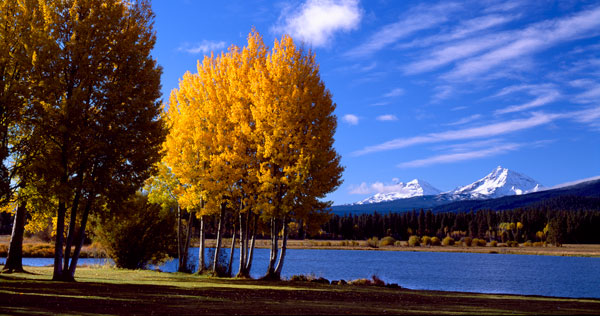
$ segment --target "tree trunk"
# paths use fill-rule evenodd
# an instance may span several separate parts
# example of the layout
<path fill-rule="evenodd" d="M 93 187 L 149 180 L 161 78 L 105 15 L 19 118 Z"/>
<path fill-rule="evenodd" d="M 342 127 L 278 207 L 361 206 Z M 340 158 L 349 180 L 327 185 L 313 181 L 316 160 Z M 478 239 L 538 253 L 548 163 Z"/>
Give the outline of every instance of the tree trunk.
<path fill-rule="evenodd" d="M 64 223 L 66 210 L 65 201 L 60 201 L 58 206 L 57 217 L 57 222 L 55 248 L 54 267 L 53 276 L 52 280 L 57 281 L 61 281 L 63 273 L 62 266 L 63 253 L 64 235 Z"/>
<path fill-rule="evenodd" d="M 177 243 L 178 263 L 178 271 L 181 271 L 182 267 L 182 256 L 181 251 L 182 253 L 181 233 L 182 224 L 181 221 L 181 210 L 179 205 L 177 205 Z"/>
<path fill-rule="evenodd" d="M 273 279 L 275 276 L 275 265 L 277 257 L 278 249 L 278 239 L 277 220 L 273 217 L 271 220 L 271 246 L 269 262 L 267 272 L 263 279 Z"/>
<path fill-rule="evenodd" d="M 218 275 L 220 271 L 218 271 L 218 261 L 220 253 L 221 243 L 222 239 L 223 227 L 225 208 L 223 204 L 221 204 L 217 232 L 217 237 L 215 249 L 214 254 L 212 272 L 214 275 Z"/>
<path fill-rule="evenodd" d="M 81 190 L 78 190 L 75 195 L 72 206 L 71 211 L 71 216 L 69 226 L 68 234 L 65 247 L 64 260 L 64 265 L 63 270 L 65 271 L 69 269 L 69 261 L 71 253 L 71 247 L 73 243 L 75 236 L 76 225 L 77 213 L 78 206 L 81 193 Z"/>
<path fill-rule="evenodd" d="M 182 264 L 180 264 L 178 271 L 180 272 L 184 272 L 189 273 L 190 271 L 188 267 L 189 248 L 190 244 L 192 230 L 193 224 L 194 213 L 190 211 L 189 213 L 187 229 L 186 234 L 186 238 L 182 252 L 182 261 L 181 259 Z"/>
<path fill-rule="evenodd" d="M 236 235 L 236 228 L 234 224 L 232 232 L 232 237 L 230 251 L 230 256 L 227 271 L 227 276 L 231 276 L 232 274 L 232 270 L 233 258 L 235 249 Z"/>
<path fill-rule="evenodd" d="M 252 265 L 253 255 L 255 247 L 256 236 L 257 224 L 258 220 L 258 216 L 257 214 L 253 216 L 254 218 L 252 233 L 252 238 L 250 243 L 249 252 L 246 263 L 245 271 L 248 277 L 250 277 L 250 273 Z"/>
<path fill-rule="evenodd" d="M 26 201 L 21 201 L 18 206 L 14 216 L 13 227 L 6 261 L 4 266 L 2 270 L 10 273 L 15 272 L 23 272 L 22 259 L 23 254 L 22 250 L 24 230 L 25 221 L 26 213 Z"/>
<path fill-rule="evenodd" d="M 85 232 L 87 224 L 88 217 L 93 203 L 93 198 L 89 197 L 86 203 L 82 216 L 78 238 L 75 244 L 75 249 L 69 266 L 68 273 L 63 277 L 67 281 L 74 281 L 74 276 L 77 266 L 78 260 L 85 237 Z"/>
<path fill-rule="evenodd" d="M 279 257 L 279 259 L 277 265 L 275 269 L 275 278 L 280 279 L 282 269 L 285 256 L 287 247 L 288 227 L 287 223 L 285 222 L 287 221 L 286 217 L 284 217 L 283 222 L 283 235 L 281 251 Z"/>
<path fill-rule="evenodd" d="M 202 274 L 204 272 L 205 268 L 205 225 L 204 216 L 200 216 L 200 238 L 199 257 L 199 261 L 198 274 Z"/>
<path fill-rule="evenodd" d="M 239 229 L 240 239 L 240 246 L 239 265 L 237 277 L 244 277 L 245 262 L 247 254 L 247 231 L 248 227 L 247 224 L 247 220 L 245 224 L 243 215 L 240 211 L 239 216 L 239 223 L 240 231 Z"/>

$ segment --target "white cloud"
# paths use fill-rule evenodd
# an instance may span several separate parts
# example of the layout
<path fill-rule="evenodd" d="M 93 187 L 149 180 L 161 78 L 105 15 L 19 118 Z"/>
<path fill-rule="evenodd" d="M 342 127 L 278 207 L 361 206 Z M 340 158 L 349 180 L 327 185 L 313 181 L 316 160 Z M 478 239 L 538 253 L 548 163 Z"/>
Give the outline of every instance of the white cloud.
<path fill-rule="evenodd" d="M 487 157 L 505 153 L 516 150 L 522 146 L 521 144 L 503 144 L 505 145 L 497 146 L 492 148 L 473 151 L 439 155 L 427 158 L 405 162 L 398 165 L 401 168 L 407 168 L 420 167 L 438 164 L 451 163 L 468 160 Z"/>
<path fill-rule="evenodd" d="M 537 23 L 521 31 L 514 33 L 511 42 L 501 46 L 482 55 L 467 60 L 461 63 L 454 69 L 445 76 L 449 79 L 458 79 L 462 80 L 486 73 L 495 68 L 515 59 L 524 57 L 564 42 L 584 38 L 596 36 L 600 33 L 600 6 L 593 9 L 584 11 L 568 17 L 545 21 Z"/>
<path fill-rule="evenodd" d="M 416 136 L 408 138 L 399 138 L 380 144 L 366 147 L 352 154 L 358 156 L 376 152 L 392 150 L 421 144 L 434 143 L 445 141 L 461 140 L 478 138 L 491 137 L 515 132 L 543 125 L 550 123 L 559 118 L 564 117 L 564 115 L 558 114 L 554 114 L 534 113 L 530 118 L 513 120 L 464 129 L 453 130 L 437 133 L 432 133 L 420 136 Z"/>
<path fill-rule="evenodd" d="M 456 10 L 459 6 L 454 3 L 443 3 L 434 6 L 428 5 L 424 5 L 411 10 L 401 19 L 397 22 L 385 25 L 380 30 L 370 37 L 370 39 L 346 53 L 346 56 L 353 57 L 362 57 L 370 55 L 401 39 L 419 31 L 429 29 L 447 21 L 447 15 Z"/>
<path fill-rule="evenodd" d="M 382 115 L 377 117 L 376 119 L 380 121 L 395 121 L 399 119 L 394 115 L 389 114 L 387 115 Z"/>
<path fill-rule="evenodd" d="M 388 102 L 378 102 L 370 104 L 370 106 L 382 106 L 387 105 L 390 103 Z"/>
<path fill-rule="evenodd" d="M 560 93 L 556 91 L 551 91 L 545 95 L 539 96 L 535 99 L 529 102 L 523 104 L 510 106 L 503 109 L 498 110 L 494 113 L 499 114 L 503 114 L 517 112 L 532 108 L 539 107 L 544 105 L 556 101 L 560 97 Z"/>
<path fill-rule="evenodd" d="M 335 34 L 340 31 L 350 31 L 357 28 L 362 18 L 362 13 L 357 0 L 309 0 L 297 8 L 284 10 L 280 18 L 280 25 L 273 27 L 275 31 L 289 34 L 293 37 L 314 46 L 327 46 L 331 41 Z"/>
<path fill-rule="evenodd" d="M 385 184 L 379 181 L 369 184 L 363 182 L 358 186 L 354 186 L 350 188 L 349 194 L 370 194 L 383 193 L 398 192 L 402 192 L 406 190 L 403 183 L 399 182 L 397 178 L 394 178 L 392 184 Z"/>
<path fill-rule="evenodd" d="M 483 116 L 480 114 L 474 114 L 470 116 L 463 118 L 451 123 L 446 124 L 444 125 L 451 126 L 462 125 L 479 119 Z"/>
<path fill-rule="evenodd" d="M 384 97 L 395 97 L 403 95 L 405 93 L 404 89 L 400 88 L 396 88 L 392 90 L 385 94 L 384 93 Z"/>
<path fill-rule="evenodd" d="M 347 114 L 342 117 L 342 119 L 343 121 L 351 125 L 357 125 L 359 122 L 359 117 L 355 115 L 351 114 Z"/>
<path fill-rule="evenodd" d="M 191 54 L 197 54 L 201 53 L 203 54 L 207 54 L 211 52 L 224 49 L 227 44 L 223 41 L 211 41 L 203 40 L 202 42 L 194 44 L 185 43 L 177 49 L 180 51 L 184 51 Z"/>

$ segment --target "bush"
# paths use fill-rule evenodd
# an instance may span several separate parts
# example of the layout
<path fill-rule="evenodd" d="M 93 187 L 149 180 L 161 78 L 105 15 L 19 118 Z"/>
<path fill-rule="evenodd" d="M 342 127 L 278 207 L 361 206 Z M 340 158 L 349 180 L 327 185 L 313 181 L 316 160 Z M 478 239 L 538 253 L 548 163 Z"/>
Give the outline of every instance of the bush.
<path fill-rule="evenodd" d="M 442 245 L 445 246 L 449 246 L 454 245 L 455 242 L 453 238 L 448 236 L 446 237 L 442 240 Z"/>
<path fill-rule="evenodd" d="M 473 239 L 470 237 L 464 237 L 463 240 L 464 245 L 468 247 L 471 247 Z"/>
<path fill-rule="evenodd" d="M 523 242 L 523 246 L 526 247 L 532 247 L 533 245 L 532 241 L 531 240 L 527 240 L 524 244 Z"/>
<path fill-rule="evenodd" d="M 402 242 L 400 241 L 396 241 L 394 244 L 394 246 L 398 247 L 402 246 Z"/>
<path fill-rule="evenodd" d="M 486 245 L 486 241 L 483 239 L 474 238 L 472 241 L 472 246 L 485 247 Z"/>
<path fill-rule="evenodd" d="M 434 246 L 440 246 L 441 244 L 441 242 L 439 238 L 437 237 L 432 237 L 431 240 L 431 245 Z"/>
<path fill-rule="evenodd" d="M 421 239 L 421 243 L 426 246 L 431 246 L 431 237 L 427 236 L 423 236 Z"/>
<path fill-rule="evenodd" d="M 367 245 L 372 248 L 378 248 L 379 246 L 379 239 L 377 237 L 373 237 L 367 240 Z"/>
<path fill-rule="evenodd" d="M 97 241 L 101 243 L 109 256 L 115 263 L 117 267 L 129 269 L 137 269 L 144 268 L 149 264 L 157 264 L 168 258 L 168 254 L 175 252 L 176 246 L 175 223 L 175 216 L 164 210 L 158 205 L 149 203 L 147 196 L 137 193 L 120 205 L 112 207 L 100 217 L 94 219 L 93 226 Z"/>
<path fill-rule="evenodd" d="M 546 245 L 542 242 L 534 242 L 533 245 L 535 247 L 542 247 Z"/>
<path fill-rule="evenodd" d="M 390 236 L 388 236 L 383 238 L 382 238 L 380 242 L 380 246 L 390 246 L 395 244 L 396 240 L 396 239 Z"/>
<path fill-rule="evenodd" d="M 410 235 L 408 242 L 408 246 L 413 247 L 420 246 L 420 240 L 418 236 L 413 236 L 415 235 L 411 236 Z"/>
<path fill-rule="evenodd" d="M 491 247 L 496 247 L 498 246 L 498 242 L 496 240 L 492 240 L 489 245 Z"/>
<path fill-rule="evenodd" d="M 509 241 L 506 243 L 508 247 L 519 247 L 519 245 L 517 241 Z"/>

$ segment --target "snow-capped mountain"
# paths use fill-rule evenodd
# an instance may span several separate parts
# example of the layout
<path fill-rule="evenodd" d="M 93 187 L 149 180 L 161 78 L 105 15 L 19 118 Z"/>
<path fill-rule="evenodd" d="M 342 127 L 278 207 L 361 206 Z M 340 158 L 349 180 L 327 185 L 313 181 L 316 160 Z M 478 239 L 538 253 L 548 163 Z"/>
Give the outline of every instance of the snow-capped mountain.
<path fill-rule="evenodd" d="M 401 182 L 399 182 L 393 186 L 395 191 L 383 193 L 378 193 L 368 198 L 361 201 L 354 203 L 358 205 L 377 203 L 382 202 L 408 198 L 419 196 L 430 195 L 436 195 L 442 192 L 428 183 L 421 180 L 415 179 L 405 184 Z"/>
<path fill-rule="evenodd" d="M 451 191 L 441 193 L 441 191 L 424 181 L 416 179 L 405 184 L 400 182 L 393 186 L 393 191 L 382 193 L 378 193 L 361 201 L 354 203 L 356 205 L 370 204 L 404 199 L 421 196 L 435 196 L 435 200 L 442 201 L 475 200 L 496 198 L 511 195 L 519 195 L 543 190 L 543 186 L 531 178 L 511 170 L 499 166 L 494 170 L 483 178 L 468 185 L 459 187 Z"/>
<path fill-rule="evenodd" d="M 483 199 L 496 198 L 509 195 L 519 195 L 538 191 L 542 189 L 542 185 L 531 178 L 511 170 L 499 166 L 494 170 L 483 178 L 470 184 L 442 194 L 443 196 L 452 200 L 475 199 Z"/>

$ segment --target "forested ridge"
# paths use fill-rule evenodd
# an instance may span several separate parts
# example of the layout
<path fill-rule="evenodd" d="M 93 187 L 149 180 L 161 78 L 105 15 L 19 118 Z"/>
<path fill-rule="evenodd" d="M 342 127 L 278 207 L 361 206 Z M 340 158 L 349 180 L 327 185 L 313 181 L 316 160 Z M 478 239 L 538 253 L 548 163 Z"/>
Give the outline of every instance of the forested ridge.
<path fill-rule="evenodd" d="M 332 215 L 328 223 L 323 226 L 322 238 L 357 240 L 362 240 L 373 237 L 381 238 L 389 235 L 400 240 L 406 240 L 411 236 L 435 236 L 441 239 L 449 235 L 457 240 L 464 237 L 479 238 L 487 240 L 496 240 L 500 242 L 511 241 L 523 242 L 528 241 L 545 241 L 549 231 L 558 236 L 561 243 L 600 243 L 600 235 L 597 231 L 600 226 L 600 198 L 569 196 L 563 196 L 537 202 L 530 207 L 499 211 L 487 209 L 465 212 L 450 212 L 434 213 L 430 210 L 417 210 L 401 213 L 375 213 Z M 517 232 L 517 223 L 520 227 Z M 512 230 L 510 224 L 514 224 Z"/>

